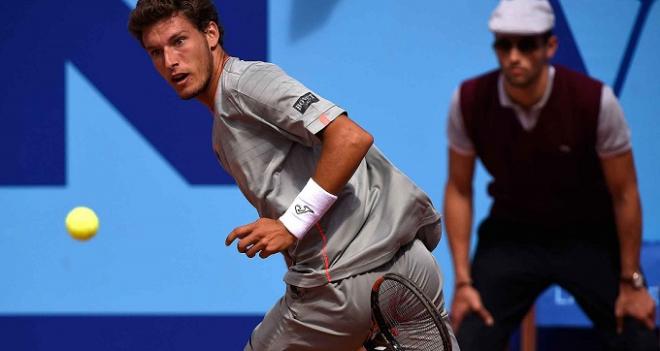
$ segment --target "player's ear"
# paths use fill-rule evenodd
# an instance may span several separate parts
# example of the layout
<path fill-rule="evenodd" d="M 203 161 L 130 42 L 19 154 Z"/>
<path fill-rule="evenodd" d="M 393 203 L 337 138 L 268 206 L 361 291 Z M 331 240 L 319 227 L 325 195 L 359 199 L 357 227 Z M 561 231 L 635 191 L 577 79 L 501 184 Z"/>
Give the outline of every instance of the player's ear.
<path fill-rule="evenodd" d="M 549 60 L 553 58 L 558 48 L 559 43 L 558 39 L 556 35 L 551 35 L 546 44 L 546 58 Z"/>
<path fill-rule="evenodd" d="M 215 49 L 219 44 L 219 34 L 220 36 L 219 29 L 217 23 L 210 21 L 206 28 L 203 32 L 207 41 L 208 44 L 211 49 Z"/>

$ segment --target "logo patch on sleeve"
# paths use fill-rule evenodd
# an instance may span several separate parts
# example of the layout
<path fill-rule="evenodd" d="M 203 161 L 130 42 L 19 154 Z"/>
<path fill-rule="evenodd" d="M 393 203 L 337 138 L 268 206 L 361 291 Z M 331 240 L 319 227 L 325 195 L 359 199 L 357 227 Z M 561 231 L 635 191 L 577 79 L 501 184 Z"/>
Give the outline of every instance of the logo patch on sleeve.
<path fill-rule="evenodd" d="M 315 95 L 310 92 L 308 92 L 302 96 L 297 100 L 293 106 L 296 110 L 302 114 L 304 114 L 309 107 L 311 105 L 316 102 L 319 102 L 319 100 Z"/>

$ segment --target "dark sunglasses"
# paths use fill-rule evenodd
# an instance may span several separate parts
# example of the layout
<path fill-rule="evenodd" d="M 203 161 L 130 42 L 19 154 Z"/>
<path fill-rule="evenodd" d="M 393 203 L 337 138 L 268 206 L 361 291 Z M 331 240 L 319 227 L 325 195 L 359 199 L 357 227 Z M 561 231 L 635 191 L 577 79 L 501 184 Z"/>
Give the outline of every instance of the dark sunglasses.
<path fill-rule="evenodd" d="M 496 40 L 493 44 L 493 49 L 504 52 L 510 52 L 515 46 L 518 51 L 525 54 L 530 53 L 538 49 L 541 45 L 541 39 L 537 37 L 522 37 L 522 38 L 515 40 L 508 38 L 501 38 Z"/>

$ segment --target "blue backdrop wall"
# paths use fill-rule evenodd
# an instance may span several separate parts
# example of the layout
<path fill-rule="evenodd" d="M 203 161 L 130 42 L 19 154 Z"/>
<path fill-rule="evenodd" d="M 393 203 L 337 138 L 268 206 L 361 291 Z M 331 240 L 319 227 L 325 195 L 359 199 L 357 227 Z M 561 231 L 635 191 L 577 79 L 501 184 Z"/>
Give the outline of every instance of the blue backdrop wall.
<path fill-rule="evenodd" d="M 174 349 L 211 349 L 224 342 L 226 349 L 240 349 L 255 324 L 284 291 L 282 259 L 248 259 L 222 243 L 231 229 L 256 219 L 256 214 L 214 159 L 210 144 L 210 116 L 198 102 L 181 102 L 151 67 L 148 57 L 125 30 L 128 13 L 136 2 L 131 0 L 0 2 L 0 56 L 6 81 L 0 95 L 0 207 L 0 349 L 25 350 L 85 349 Z M 376 142 L 394 163 L 430 194 L 440 208 L 446 174 L 446 113 L 450 96 L 461 80 L 496 67 L 486 23 L 496 1 L 445 1 L 251 0 L 216 0 L 227 33 L 225 45 L 229 52 L 241 58 L 272 61 L 322 95 L 348 109 L 352 117 L 375 136 Z M 557 13 L 560 50 L 556 61 L 586 72 L 612 86 L 619 95 L 631 128 L 644 210 L 644 264 L 657 300 L 660 279 L 660 185 L 655 179 L 660 173 L 659 152 L 660 78 L 660 6 L 654 0 L 552 0 Z M 553 288 L 540 299 L 538 320 L 543 325 L 588 325 L 569 296 Z M 66 235 L 63 222 L 68 210 L 79 205 L 91 206 L 102 220 L 98 236 L 83 244 Z M 490 202 L 483 190 L 488 177 L 481 168 L 477 174 L 475 218 L 483 218 Z M 454 279 L 445 239 L 435 254 L 444 271 L 447 295 L 450 299 Z"/>

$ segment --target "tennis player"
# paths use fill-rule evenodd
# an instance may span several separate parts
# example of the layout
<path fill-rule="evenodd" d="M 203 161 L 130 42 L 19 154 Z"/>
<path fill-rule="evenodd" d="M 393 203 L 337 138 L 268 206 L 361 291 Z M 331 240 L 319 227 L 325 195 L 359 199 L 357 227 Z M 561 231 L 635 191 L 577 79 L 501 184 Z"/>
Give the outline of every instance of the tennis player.
<path fill-rule="evenodd" d="M 237 250 L 249 257 L 259 255 L 262 259 L 281 251 L 287 258 L 289 267 L 284 279 L 287 284 L 286 292 L 254 330 L 244 350 L 357 350 L 371 333 L 370 288 L 377 277 L 387 272 L 396 272 L 413 280 L 440 310 L 444 311 L 441 272 L 431 253 L 440 240 L 440 218 L 426 194 L 388 161 L 373 144 L 373 137 L 350 119 L 345 110 L 299 83 L 273 64 L 262 62 L 248 62 L 228 55 L 222 48 L 223 29 L 211 0 L 140 0 L 130 16 L 129 29 L 148 53 L 156 69 L 183 100 L 197 98 L 213 113 L 213 146 L 219 162 L 234 179 L 246 198 L 257 209 L 260 219 L 236 228 L 227 236 L 226 245 L 238 240 Z"/>

